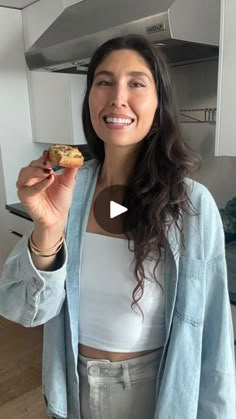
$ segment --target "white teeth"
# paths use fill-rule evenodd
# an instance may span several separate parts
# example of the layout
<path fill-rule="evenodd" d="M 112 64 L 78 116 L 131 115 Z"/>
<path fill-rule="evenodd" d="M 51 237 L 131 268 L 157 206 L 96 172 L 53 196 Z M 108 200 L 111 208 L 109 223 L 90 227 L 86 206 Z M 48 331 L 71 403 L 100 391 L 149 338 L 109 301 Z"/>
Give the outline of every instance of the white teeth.
<path fill-rule="evenodd" d="M 120 124 L 124 124 L 128 125 L 132 123 L 132 119 L 119 118 L 113 117 L 105 117 L 105 121 L 109 123 Z"/>

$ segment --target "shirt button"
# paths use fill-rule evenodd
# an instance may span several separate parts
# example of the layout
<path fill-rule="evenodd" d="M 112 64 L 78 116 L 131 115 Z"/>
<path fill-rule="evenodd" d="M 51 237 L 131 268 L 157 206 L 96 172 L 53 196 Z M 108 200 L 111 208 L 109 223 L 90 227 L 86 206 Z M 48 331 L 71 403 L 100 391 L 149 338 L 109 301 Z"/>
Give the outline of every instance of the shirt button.
<path fill-rule="evenodd" d="M 88 371 L 90 376 L 96 377 L 98 376 L 100 372 L 100 368 L 96 366 L 91 366 Z"/>

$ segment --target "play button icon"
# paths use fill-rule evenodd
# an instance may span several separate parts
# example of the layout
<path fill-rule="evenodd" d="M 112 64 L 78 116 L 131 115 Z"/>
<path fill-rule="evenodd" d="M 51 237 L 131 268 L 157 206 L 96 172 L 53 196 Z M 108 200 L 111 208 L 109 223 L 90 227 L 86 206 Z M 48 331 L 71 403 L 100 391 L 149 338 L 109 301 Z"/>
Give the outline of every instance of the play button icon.
<path fill-rule="evenodd" d="M 121 205 L 116 202 L 112 201 L 110 201 L 110 218 L 112 218 L 116 217 L 120 215 L 128 210 L 127 208 Z"/>
<path fill-rule="evenodd" d="M 93 209 L 94 215 L 96 222 L 102 229 L 111 234 L 117 235 L 126 233 L 125 229 L 124 220 L 127 214 L 128 208 L 125 206 L 124 201 L 126 195 L 131 193 L 130 189 L 126 186 L 120 185 L 113 185 L 104 189 L 99 193 L 94 202 Z"/>

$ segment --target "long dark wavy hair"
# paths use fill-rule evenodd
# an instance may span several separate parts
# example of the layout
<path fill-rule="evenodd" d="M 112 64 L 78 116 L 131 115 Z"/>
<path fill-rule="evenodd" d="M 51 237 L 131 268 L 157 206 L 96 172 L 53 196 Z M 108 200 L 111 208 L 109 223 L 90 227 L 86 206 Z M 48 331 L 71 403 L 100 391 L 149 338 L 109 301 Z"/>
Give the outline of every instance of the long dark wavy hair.
<path fill-rule="evenodd" d="M 168 245 L 167 232 L 173 223 L 179 231 L 181 239 L 180 248 L 184 245 L 183 228 L 182 223 L 184 213 L 196 215 L 196 211 L 192 207 L 184 180 L 186 176 L 191 177 L 199 166 L 200 158 L 192 151 L 184 140 L 182 134 L 173 92 L 173 88 L 166 61 L 162 53 L 151 45 L 145 37 L 131 34 L 125 36 L 114 38 L 106 42 L 96 50 L 89 64 L 87 79 L 87 87 L 84 99 L 82 113 L 83 127 L 90 153 L 102 163 L 105 157 L 104 142 L 97 135 L 91 123 L 89 104 L 89 95 L 97 66 L 114 50 L 129 49 L 139 54 L 146 62 L 153 75 L 159 103 L 149 132 L 143 140 L 137 160 L 132 173 L 128 180 L 127 186 L 132 192 L 131 197 L 128 193 L 123 203 L 130 210 L 125 213 L 124 226 L 124 231 L 127 237 L 129 249 L 134 252 L 134 272 L 137 283 L 132 295 L 133 300 L 131 307 L 137 305 L 143 316 L 143 313 L 138 303 L 144 292 L 145 273 L 143 263 L 145 259 L 150 261 L 150 254 L 154 253 L 156 262 L 153 272 L 154 279 L 160 284 L 155 275 L 155 270 Z M 131 249 L 130 240 L 133 240 L 133 249 Z"/>

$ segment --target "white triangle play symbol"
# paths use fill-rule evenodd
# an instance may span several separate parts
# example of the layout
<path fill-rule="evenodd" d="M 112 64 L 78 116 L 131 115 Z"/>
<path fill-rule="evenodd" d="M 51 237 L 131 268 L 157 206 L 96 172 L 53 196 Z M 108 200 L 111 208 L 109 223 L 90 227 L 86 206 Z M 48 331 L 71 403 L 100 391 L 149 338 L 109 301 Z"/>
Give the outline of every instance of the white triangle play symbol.
<path fill-rule="evenodd" d="M 113 201 L 110 201 L 110 218 L 112 218 L 116 217 L 121 214 L 129 210 L 125 207 Z"/>

